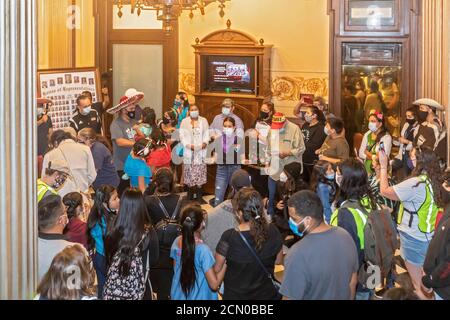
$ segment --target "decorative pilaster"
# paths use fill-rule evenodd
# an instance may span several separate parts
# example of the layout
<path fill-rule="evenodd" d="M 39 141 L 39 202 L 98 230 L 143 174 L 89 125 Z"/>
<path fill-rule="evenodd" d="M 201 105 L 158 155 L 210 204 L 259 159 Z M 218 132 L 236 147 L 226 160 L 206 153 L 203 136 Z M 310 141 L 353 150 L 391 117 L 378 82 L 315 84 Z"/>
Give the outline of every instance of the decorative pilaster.
<path fill-rule="evenodd" d="M 0 299 L 29 299 L 33 297 L 36 285 L 37 245 L 36 175 L 36 136 L 35 85 L 36 63 L 35 22 L 36 16 L 34 0 L 1 0 L 0 5 Z"/>

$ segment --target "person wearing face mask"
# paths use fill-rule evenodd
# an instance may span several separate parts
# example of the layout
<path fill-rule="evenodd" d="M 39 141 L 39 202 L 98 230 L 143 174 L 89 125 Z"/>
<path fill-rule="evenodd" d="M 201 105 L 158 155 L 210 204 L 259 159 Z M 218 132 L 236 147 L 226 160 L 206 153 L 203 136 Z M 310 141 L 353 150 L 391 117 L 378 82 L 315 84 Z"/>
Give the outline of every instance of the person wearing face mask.
<path fill-rule="evenodd" d="M 123 179 L 124 173 L 124 164 L 135 142 L 134 138 L 136 134 L 134 127 L 138 122 L 136 118 L 136 104 L 140 102 L 144 97 L 143 92 L 138 92 L 134 89 L 127 90 L 128 96 L 126 95 L 121 98 L 119 104 L 108 110 L 108 113 L 115 115 L 116 114 L 119 116 L 112 122 L 110 128 L 111 134 L 111 138 L 113 145 L 113 160 L 117 170 L 119 178 L 121 179 L 118 189 L 119 195 L 129 186 L 129 180 Z"/>
<path fill-rule="evenodd" d="M 294 194 L 289 200 L 288 204 L 290 217 L 289 221 L 292 231 L 303 239 L 290 248 L 285 259 L 285 266 L 284 277 L 280 291 L 284 300 L 354 300 L 359 265 L 354 243 L 347 231 L 339 227 L 331 227 L 324 222 L 323 209 L 320 199 L 314 192 L 305 190 Z"/>
<path fill-rule="evenodd" d="M 187 93 L 181 91 L 179 92 L 178 92 L 174 100 L 173 107 L 173 108 L 176 112 L 178 116 L 176 127 L 178 130 L 180 127 L 182 122 L 188 115 L 190 104 L 188 98 Z"/>
<path fill-rule="evenodd" d="M 38 179 L 37 186 L 37 195 L 38 203 L 42 201 L 46 197 L 52 195 L 56 195 L 58 190 L 62 187 L 70 174 L 70 170 L 67 164 L 64 160 L 59 160 L 57 159 L 49 163 L 41 179 Z"/>
<path fill-rule="evenodd" d="M 422 292 L 421 284 L 423 273 L 423 267 L 427 251 L 435 230 L 435 224 L 439 208 L 446 206 L 443 202 L 441 190 L 443 181 L 443 173 L 439 165 L 439 161 L 437 155 L 429 148 L 424 147 L 413 149 L 410 154 L 414 169 L 410 178 L 397 185 L 389 186 L 388 181 L 388 158 L 384 152 L 380 152 L 379 156 L 380 168 L 380 191 L 381 195 L 389 199 L 401 202 L 397 219 L 400 241 L 400 252 L 402 257 L 405 261 L 406 267 L 414 285 L 417 295 L 422 299 L 430 299 L 427 296 L 428 292 Z"/>
<path fill-rule="evenodd" d="M 88 251 L 93 253 L 92 258 L 97 277 L 98 287 L 98 299 L 102 299 L 103 293 L 103 287 L 105 282 L 107 271 L 106 255 L 104 243 L 107 233 L 112 229 L 120 207 L 120 199 L 116 188 L 109 185 L 103 185 L 96 189 L 94 200 L 94 204 L 89 215 L 87 223 Z"/>
<path fill-rule="evenodd" d="M 213 144 L 214 150 L 214 155 L 213 160 L 217 165 L 217 169 L 215 183 L 215 197 L 210 201 L 210 205 L 214 207 L 223 202 L 229 183 L 234 172 L 240 169 L 245 156 L 245 150 L 243 147 L 243 142 L 242 138 L 237 136 L 236 129 L 236 124 L 234 118 L 230 117 L 224 118 L 223 129 L 223 134 L 221 139 L 216 139 Z"/>
<path fill-rule="evenodd" d="M 314 163 L 318 160 L 318 156 L 316 152 L 323 144 L 326 138 L 326 135 L 324 131 L 326 119 L 322 112 L 315 106 L 308 106 L 305 116 L 305 120 L 306 122 L 301 131 L 303 135 L 305 144 L 305 152 L 303 156 L 303 162 L 304 166 L 303 177 L 306 182 L 310 182 L 310 177 L 313 169 Z"/>
<path fill-rule="evenodd" d="M 413 144 L 414 147 L 426 147 L 434 150 L 443 162 L 446 162 L 447 154 L 447 141 L 445 124 L 438 118 L 437 112 L 444 112 L 445 108 L 435 100 L 429 99 L 419 99 L 412 104 L 419 106 L 418 117 L 419 126 L 416 133 Z"/>
<path fill-rule="evenodd" d="M 323 144 L 315 153 L 319 156 L 319 160 L 327 161 L 333 164 L 336 164 L 349 158 L 349 145 L 345 137 L 344 123 L 341 119 L 334 117 L 329 117 L 326 122 L 324 132 L 327 136 Z"/>
<path fill-rule="evenodd" d="M 67 241 L 63 233 L 64 230 L 69 221 L 65 207 L 60 196 L 56 195 L 50 195 L 41 201 L 38 206 L 38 229 L 39 231 L 37 247 L 38 251 L 38 281 L 40 281 L 48 270 L 54 257 L 62 250 L 69 246 L 76 245 L 76 243 Z M 83 250 L 87 256 L 86 250 Z"/>
<path fill-rule="evenodd" d="M 373 173 L 372 162 L 377 157 L 377 153 L 380 151 L 380 146 L 384 146 L 384 150 L 389 158 L 392 146 L 392 137 L 388 132 L 384 124 L 384 117 L 382 113 L 375 112 L 369 116 L 368 121 L 369 131 L 364 135 L 359 151 L 359 158 L 364 161 L 364 164 L 369 175 Z"/>
<path fill-rule="evenodd" d="M 138 124 L 133 128 L 136 132 L 135 141 L 138 141 L 143 138 L 149 138 L 153 130 L 157 128 L 156 119 L 156 114 L 154 110 L 154 109 L 147 107 L 142 110 L 142 115 L 140 120 Z"/>
<path fill-rule="evenodd" d="M 275 207 L 275 201 L 277 184 L 284 169 L 284 167 L 294 162 L 300 163 L 300 174 L 303 170 L 303 165 L 302 156 L 305 150 L 304 138 L 299 127 L 287 120 L 283 113 L 276 112 L 272 119 L 271 131 L 269 132 L 266 165 L 267 166 L 266 171 L 269 176 L 268 181 L 269 198 L 268 209 L 268 213 L 271 217 L 274 213 Z"/>
<path fill-rule="evenodd" d="M 215 117 L 210 127 L 211 131 L 211 138 L 215 140 L 223 136 L 223 127 L 224 119 L 228 117 L 232 117 L 235 121 L 236 125 L 236 132 L 239 137 L 244 138 L 244 125 L 242 121 L 234 112 L 235 108 L 235 104 L 233 100 L 228 98 L 223 101 L 222 106 L 222 113 L 216 116 Z"/>
<path fill-rule="evenodd" d="M 69 221 L 64 231 L 64 235 L 66 235 L 69 241 L 81 244 L 87 249 L 88 248 L 87 241 L 87 225 L 85 221 L 87 217 L 86 208 L 87 203 L 84 203 L 83 196 L 79 193 L 76 192 L 68 194 L 63 197 L 63 202 L 66 207 L 68 217 Z"/>
<path fill-rule="evenodd" d="M 331 207 L 335 199 L 337 191 L 337 186 L 335 180 L 335 172 L 332 167 L 331 163 L 323 160 L 319 160 L 314 166 L 311 181 L 311 190 L 317 193 L 321 201 L 322 205 L 324 209 L 324 215 L 326 223 L 330 224 L 332 212 L 332 208 Z"/>
<path fill-rule="evenodd" d="M 132 151 L 129 155 L 125 163 L 124 167 L 124 171 L 127 176 L 130 180 L 130 187 L 137 189 L 144 193 L 147 188 L 150 184 L 151 179 L 152 175 L 152 171 L 146 162 L 149 155 L 154 146 L 154 141 L 149 139 L 142 139 L 134 144 Z"/>
<path fill-rule="evenodd" d="M 234 213 L 238 226 L 224 232 L 217 246 L 215 255 L 216 261 L 214 269 L 216 273 L 220 272 L 226 264 L 227 269 L 225 275 L 223 300 L 277 300 L 281 298 L 268 273 L 273 277 L 275 266 L 283 263 L 282 239 L 281 234 L 273 224 L 268 223 L 264 211 L 262 199 L 259 193 L 251 188 L 242 188 L 234 197 L 232 201 Z"/>
<path fill-rule="evenodd" d="M 96 110 L 91 107 L 92 101 L 88 96 L 84 95 L 80 95 L 77 99 L 77 109 L 75 113 L 71 117 L 69 120 L 70 127 L 72 127 L 77 132 L 85 128 L 91 128 L 95 130 L 97 134 L 102 134 L 102 123 L 101 118 Z"/>
<path fill-rule="evenodd" d="M 183 147 L 183 173 L 184 183 L 188 188 L 188 196 L 189 200 L 197 201 L 204 205 L 202 186 L 207 183 L 207 166 L 205 160 L 206 160 L 207 148 L 210 139 L 209 130 L 209 125 L 207 119 L 199 115 L 199 108 L 195 105 L 191 105 L 189 109 L 189 116 L 182 121 L 179 132 L 181 143 Z"/>
<path fill-rule="evenodd" d="M 331 217 L 330 225 L 341 227 L 349 233 L 354 242 L 354 249 L 357 254 L 359 262 L 359 268 L 365 268 L 365 262 L 364 247 L 365 249 L 364 229 L 367 222 L 367 216 L 374 210 L 379 209 L 369 184 L 367 172 L 363 164 L 359 161 L 355 159 L 348 159 L 338 165 L 336 171 L 336 182 L 340 189 L 338 197 L 337 208 L 334 212 Z M 372 294 L 371 290 L 365 288 L 364 284 L 358 283 L 356 294 L 356 300 L 368 300 Z"/>
<path fill-rule="evenodd" d="M 416 135 L 419 124 L 417 118 L 417 107 L 412 107 L 407 109 L 405 123 L 401 131 L 401 135 L 398 140 L 395 144 L 400 146 L 398 154 L 393 161 L 392 166 L 402 170 L 402 176 L 409 176 L 413 169 L 411 163 L 409 154 L 413 147 L 414 138 Z"/>

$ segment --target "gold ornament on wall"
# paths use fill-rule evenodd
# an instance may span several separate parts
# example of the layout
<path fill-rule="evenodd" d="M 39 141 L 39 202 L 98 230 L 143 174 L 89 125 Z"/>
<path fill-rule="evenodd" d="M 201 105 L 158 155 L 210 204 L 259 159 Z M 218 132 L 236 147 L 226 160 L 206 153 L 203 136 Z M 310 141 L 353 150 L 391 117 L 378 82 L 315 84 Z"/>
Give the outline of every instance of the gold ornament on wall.
<path fill-rule="evenodd" d="M 195 74 L 191 73 L 180 73 L 179 80 L 179 85 L 180 89 L 184 91 L 189 95 L 193 95 L 195 92 Z"/>
<path fill-rule="evenodd" d="M 313 94 L 316 96 L 328 97 L 328 78 L 311 78 L 307 79 L 303 77 L 290 77 L 284 76 L 282 77 L 275 77 L 272 82 L 272 93 L 274 97 L 278 100 L 283 101 L 296 101 L 300 100 L 300 94 Z"/>

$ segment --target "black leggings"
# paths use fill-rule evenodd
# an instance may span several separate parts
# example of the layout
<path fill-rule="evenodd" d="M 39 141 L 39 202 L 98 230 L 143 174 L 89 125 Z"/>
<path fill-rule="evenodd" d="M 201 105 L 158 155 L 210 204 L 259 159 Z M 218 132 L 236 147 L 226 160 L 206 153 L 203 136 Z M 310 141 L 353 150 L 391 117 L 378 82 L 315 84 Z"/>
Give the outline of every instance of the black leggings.
<path fill-rule="evenodd" d="M 123 180 L 122 176 L 123 176 L 125 172 L 123 171 L 117 171 L 118 175 L 120 179 L 120 182 L 118 188 L 117 186 L 117 190 L 119 197 L 121 197 L 123 193 L 126 189 L 130 187 L 130 180 Z"/>

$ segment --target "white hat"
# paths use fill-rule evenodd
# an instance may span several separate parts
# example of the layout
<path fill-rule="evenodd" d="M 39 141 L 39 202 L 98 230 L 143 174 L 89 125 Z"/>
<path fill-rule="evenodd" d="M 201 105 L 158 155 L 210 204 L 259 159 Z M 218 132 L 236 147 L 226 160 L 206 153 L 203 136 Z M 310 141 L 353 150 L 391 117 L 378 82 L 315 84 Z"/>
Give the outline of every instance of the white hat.
<path fill-rule="evenodd" d="M 423 99 L 416 100 L 413 104 L 414 105 L 420 106 L 421 105 L 425 105 L 438 110 L 440 111 L 444 111 L 445 109 L 445 107 L 440 104 L 436 101 L 432 99 L 427 98 L 423 98 Z"/>
<path fill-rule="evenodd" d="M 144 93 L 140 92 L 133 88 L 131 88 L 126 91 L 124 96 L 121 97 L 120 102 L 120 103 L 112 108 L 110 108 L 107 112 L 111 114 L 114 114 L 131 105 L 135 105 L 139 103 L 144 97 Z"/>

